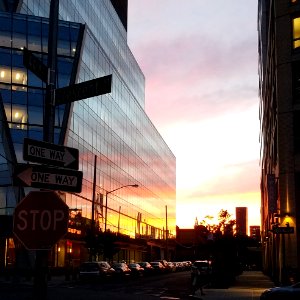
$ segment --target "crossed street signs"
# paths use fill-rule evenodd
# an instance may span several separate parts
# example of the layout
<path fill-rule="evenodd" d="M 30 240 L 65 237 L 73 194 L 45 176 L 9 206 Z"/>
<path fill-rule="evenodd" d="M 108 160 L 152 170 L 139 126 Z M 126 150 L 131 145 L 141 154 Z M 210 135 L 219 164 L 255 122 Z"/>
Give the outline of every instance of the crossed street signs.
<path fill-rule="evenodd" d="M 68 170 L 71 169 L 78 170 L 78 150 L 71 148 L 44 142 L 28 139 L 24 139 L 23 156 L 24 160 L 60 167 L 69 168 L 67 169 L 55 168 L 39 165 L 24 165 L 20 164 L 16 166 L 14 174 L 14 184 L 38 188 L 60 190 L 72 192 L 81 192 L 82 186 L 82 181 L 83 173 L 79 171 Z M 112 92 L 111 91 L 112 75 L 106 76 L 61 88 L 55 89 L 55 105 L 65 104 L 84 99 Z M 41 78 L 44 82 L 48 82 L 48 68 L 39 58 L 35 56 L 33 52 L 24 47 L 23 64 L 37 76 Z"/>
<path fill-rule="evenodd" d="M 91 80 L 61 88 L 55 90 L 55 105 L 59 105 L 68 103 L 100 95 L 110 93 L 111 89 L 112 75 L 108 75 L 106 76 Z"/>
<path fill-rule="evenodd" d="M 112 92 L 111 91 L 112 75 L 105 76 L 94 79 L 76 84 L 74 84 L 61 88 L 55 89 L 55 105 L 65 104 L 76 101 L 104 94 Z M 28 49 L 24 47 L 23 64 L 43 81 L 46 82 L 48 81 L 48 69 L 46 65 Z"/>
<path fill-rule="evenodd" d="M 58 145 L 51 143 L 40 141 L 27 138 L 24 138 L 23 151 L 23 159 L 27 161 L 35 162 L 39 163 L 48 164 L 54 166 L 67 168 L 71 169 L 78 170 L 79 158 L 79 153 L 78 149 L 67 147 L 60 145 Z"/>

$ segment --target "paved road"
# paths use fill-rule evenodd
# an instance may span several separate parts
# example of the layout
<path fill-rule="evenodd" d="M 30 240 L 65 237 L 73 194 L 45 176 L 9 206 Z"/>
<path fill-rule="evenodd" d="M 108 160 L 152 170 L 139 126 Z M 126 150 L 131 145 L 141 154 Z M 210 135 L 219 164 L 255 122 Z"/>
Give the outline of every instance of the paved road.
<path fill-rule="evenodd" d="M 145 300 L 166 299 L 172 300 L 179 299 L 183 300 L 192 299 L 189 295 L 190 272 L 184 272 L 182 273 L 168 274 L 158 277 L 143 278 L 136 280 L 129 279 L 127 282 L 108 282 L 104 284 L 81 284 L 77 282 L 65 281 L 64 277 L 54 277 L 48 282 L 47 297 L 48 300 L 63 300 L 67 299 L 78 300 L 93 300 L 97 299 L 106 300 L 112 300 L 116 299 L 125 300 Z M 274 286 L 270 280 L 260 272 L 252 271 L 245 271 L 242 275 L 238 277 L 234 286 L 227 289 L 204 289 L 206 295 L 201 297 L 197 292 L 195 298 L 206 300 L 259 300 L 260 293 L 265 289 Z M 0 300 L 32 300 L 32 283 L 23 283 L 14 285 L 10 282 L 0 281 Z"/>

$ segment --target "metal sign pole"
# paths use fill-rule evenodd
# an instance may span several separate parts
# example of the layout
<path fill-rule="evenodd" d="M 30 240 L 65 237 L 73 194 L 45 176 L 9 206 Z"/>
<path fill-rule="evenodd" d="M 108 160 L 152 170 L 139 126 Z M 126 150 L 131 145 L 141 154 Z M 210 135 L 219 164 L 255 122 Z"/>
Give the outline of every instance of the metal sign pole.
<path fill-rule="evenodd" d="M 59 0 L 51 0 L 50 7 L 49 25 L 48 48 L 48 80 L 46 88 L 46 97 L 44 115 L 44 141 L 48 142 L 53 143 L 54 136 L 55 114 L 55 99 L 56 77 L 56 72 L 57 50 L 58 21 L 59 4 Z"/>
<path fill-rule="evenodd" d="M 57 45 L 58 20 L 59 4 L 59 0 L 51 0 L 50 5 L 49 27 L 48 46 L 48 80 L 46 88 L 46 95 L 44 113 L 44 141 L 47 142 L 53 143 L 54 137 L 55 113 L 55 98 L 56 76 Z M 35 300 L 46 299 L 47 297 L 47 286 L 48 264 L 48 250 L 38 250 L 36 252 L 35 275 L 33 296 Z"/>

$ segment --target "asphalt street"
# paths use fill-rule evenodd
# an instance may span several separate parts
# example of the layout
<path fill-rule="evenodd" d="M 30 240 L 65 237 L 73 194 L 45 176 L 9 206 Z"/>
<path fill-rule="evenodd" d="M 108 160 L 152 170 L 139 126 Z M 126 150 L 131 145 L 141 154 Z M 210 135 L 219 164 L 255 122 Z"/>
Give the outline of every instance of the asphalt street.
<path fill-rule="evenodd" d="M 135 280 L 129 279 L 117 282 L 113 281 L 99 284 L 83 284 L 77 281 L 66 281 L 64 276 L 54 277 L 48 282 L 47 295 L 46 299 L 40 300 L 63 300 L 68 299 L 76 300 L 115 299 L 132 300 L 139 299 L 143 300 L 158 299 L 180 299 L 184 300 L 189 299 L 218 300 L 259 300 L 259 297 L 264 289 L 275 286 L 267 276 L 258 271 L 246 271 L 236 279 L 235 285 L 227 289 L 204 288 L 205 295 L 201 297 L 198 290 L 193 298 L 189 296 L 189 290 L 190 272 L 186 272 L 164 275 L 156 277 L 144 278 Z M 29 300 L 33 299 L 33 283 L 22 281 L 18 283 L 14 283 L 0 278 L 0 300 Z"/>

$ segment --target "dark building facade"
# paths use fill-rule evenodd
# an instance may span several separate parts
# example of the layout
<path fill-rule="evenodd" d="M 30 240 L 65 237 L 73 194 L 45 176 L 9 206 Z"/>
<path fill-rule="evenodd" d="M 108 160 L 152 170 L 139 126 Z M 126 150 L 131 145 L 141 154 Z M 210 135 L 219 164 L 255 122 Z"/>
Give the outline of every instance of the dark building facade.
<path fill-rule="evenodd" d="M 126 238 L 117 242 L 119 250 L 113 259 L 140 260 L 145 256 L 151 241 L 151 248 L 156 254 L 155 259 L 167 257 L 166 248 L 164 241 L 176 235 L 176 174 L 176 161 L 173 154 L 145 112 L 145 78 L 127 44 L 127 1 L 81 1 L 65 0 L 59 2 L 59 24 L 57 46 L 57 65 L 56 88 L 60 88 L 112 74 L 111 92 L 98 96 L 55 106 L 54 143 L 79 149 L 79 171 L 84 172 L 81 193 L 62 191 L 57 191 L 62 199 L 66 202 L 70 210 L 68 234 L 53 247 L 51 265 L 60 267 L 64 266 L 67 258 L 71 258 L 74 264 L 86 259 L 88 255 L 84 242 L 87 229 L 94 221 L 97 232 L 109 232 Z M 0 114 L 1 120 L 0 159 L 0 215 L 7 225 L 1 229 L 1 267 L 9 264 L 13 256 L 14 245 L 11 224 L 7 219 L 12 218 L 15 207 L 26 194 L 35 189 L 31 187 L 16 186 L 13 181 L 15 165 L 26 162 L 23 156 L 24 137 L 42 142 L 44 135 L 45 106 L 46 84 L 36 73 L 24 66 L 24 48 L 28 49 L 37 58 L 46 65 L 48 60 L 49 10 L 50 1 L 37 1 L 33 0 L 13 1 L 1 0 L 0 5 Z M 166 215 L 166 206 L 168 213 L 168 222 Z"/>
<path fill-rule="evenodd" d="M 246 207 L 236 207 L 236 234 L 239 235 L 247 235 L 248 223 L 248 208 Z"/>
<path fill-rule="evenodd" d="M 262 240 L 261 239 L 260 226 L 250 226 L 250 232 L 249 236 L 254 239 L 258 241 Z"/>
<path fill-rule="evenodd" d="M 296 0 L 282 0 L 278 1 L 260 0 L 258 8 L 259 58 L 260 93 L 261 153 L 261 208 L 263 252 L 263 269 L 279 282 L 286 282 L 288 278 L 299 272 L 300 266 L 299 230 L 300 200 L 300 113 L 300 2 Z"/>

